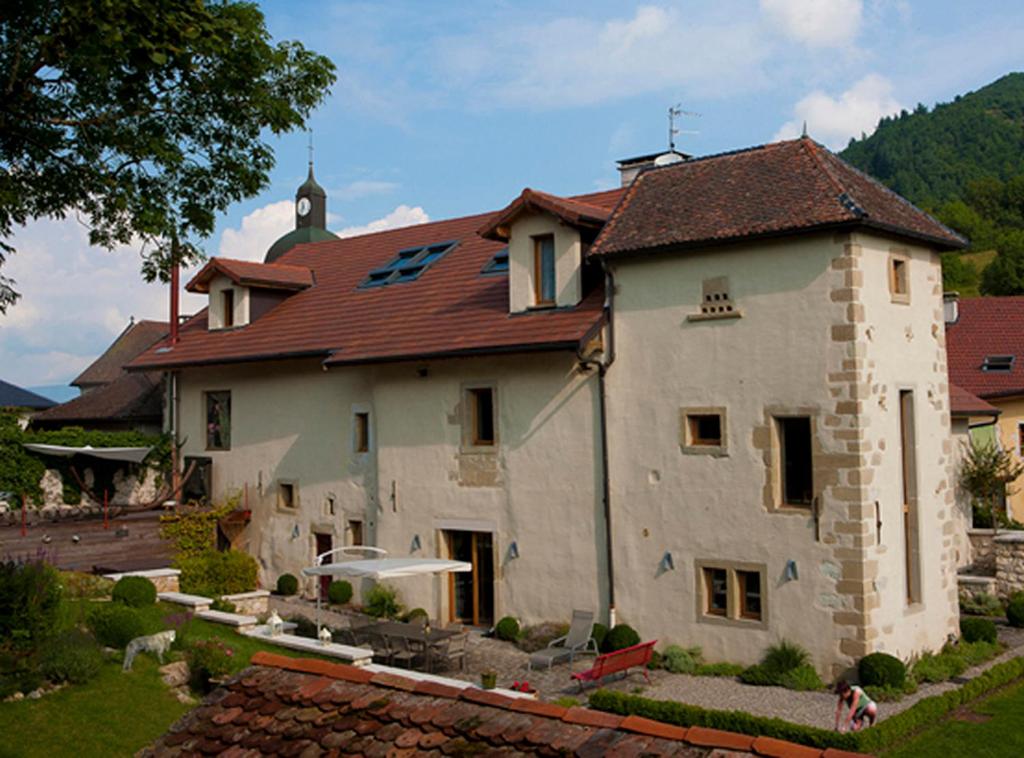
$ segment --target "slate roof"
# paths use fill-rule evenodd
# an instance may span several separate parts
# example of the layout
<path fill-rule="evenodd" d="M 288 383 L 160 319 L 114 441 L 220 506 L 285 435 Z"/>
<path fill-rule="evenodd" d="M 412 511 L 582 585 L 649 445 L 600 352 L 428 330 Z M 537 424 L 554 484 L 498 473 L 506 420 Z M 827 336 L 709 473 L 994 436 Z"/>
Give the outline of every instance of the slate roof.
<path fill-rule="evenodd" d="M 102 421 L 146 422 L 158 422 L 162 417 L 163 406 L 162 377 L 160 372 L 141 372 L 137 373 L 124 373 L 114 381 L 98 387 L 80 396 L 35 415 L 32 421 L 33 426 L 55 426 Z"/>
<path fill-rule="evenodd" d="M 899 236 L 920 240 L 944 250 L 964 247 L 967 241 L 927 214 L 806 137 L 644 170 L 635 180 L 592 247 L 589 255 L 608 256 L 669 248 L 701 246 L 753 237 L 782 235 L 816 229 L 867 227 Z"/>
<path fill-rule="evenodd" d="M 202 704 L 179 720 L 152 746 L 140 752 L 141 756 L 214 755 L 230 756 L 359 754 L 369 756 L 433 756 L 448 755 L 707 756 L 716 748 L 737 755 L 839 757 L 852 754 L 808 748 L 769 738 L 758 738 L 699 727 L 683 728 L 633 716 L 625 717 L 578 707 L 567 708 L 530 699 L 514 698 L 472 687 L 464 689 L 317 660 L 297 659 L 261 652 L 253 656 L 252 665 L 207 697 Z"/>
<path fill-rule="evenodd" d="M 45 409 L 57 405 L 54 401 L 5 381 L 0 380 L 0 408 L 14 408 Z"/>
<path fill-rule="evenodd" d="M 950 382 L 983 399 L 990 399 L 1024 394 L 1024 296 L 964 298 L 959 301 L 957 322 L 946 325 L 948 367 Z M 1015 358 L 1010 372 L 982 371 L 986 356 L 1011 355 Z"/>
<path fill-rule="evenodd" d="M 997 416 L 1002 413 L 998 408 L 955 384 L 950 384 L 949 388 L 950 396 L 951 413 L 954 417 L 989 416 Z"/>
<path fill-rule="evenodd" d="M 132 368 L 157 368 L 308 356 L 327 358 L 330 365 L 405 359 L 551 349 L 572 349 L 594 329 L 602 318 L 603 293 L 599 289 L 589 293 L 577 307 L 509 315 L 508 275 L 481 275 L 481 270 L 505 244 L 480 237 L 476 232 L 495 214 L 487 213 L 413 226 L 361 236 L 296 246 L 280 258 L 280 263 L 312 270 L 316 285 L 292 295 L 258 319 L 242 328 L 210 332 L 205 309 L 182 326 L 179 343 L 168 351 L 165 344 L 156 345 L 133 362 Z M 430 265 L 416 280 L 360 289 L 369 272 L 388 264 L 400 250 L 457 239 L 458 246 Z M 573 202 L 610 210 L 623 192 L 618 189 L 568 199 Z"/>
<path fill-rule="evenodd" d="M 80 388 L 110 383 L 122 376 L 125 365 L 147 348 L 167 335 L 169 328 L 167 321 L 141 320 L 127 326 L 104 353 L 70 383 Z"/>
<path fill-rule="evenodd" d="M 274 263 L 264 263 L 218 257 L 212 257 L 203 267 L 186 285 L 187 291 L 205 293 L 209 291 L 209 283 L 217 274 L 223 274 L 237 285 L 289 290 L 301 290 L 312 286 L 314 282 L 312 271 L 308 267 Z"/>

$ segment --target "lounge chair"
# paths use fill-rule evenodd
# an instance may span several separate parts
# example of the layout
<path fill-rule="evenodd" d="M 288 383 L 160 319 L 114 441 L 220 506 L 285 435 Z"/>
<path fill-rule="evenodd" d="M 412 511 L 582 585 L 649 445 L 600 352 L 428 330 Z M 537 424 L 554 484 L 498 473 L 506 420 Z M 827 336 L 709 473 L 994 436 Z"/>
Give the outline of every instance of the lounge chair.
<path fill-rule="evenodd" d="M 571 664 L 577 654 L 592 653 L 597 654 L 597 645 L 592 636 L 594 621 L 594 612 L 574 610 L 570 627 L 568 634 L 552 641 L 547 648 L 536 652 L 531 655 L 528 666 L 529 669 L 545 665 L 549 668 L 557 663 L 567 659 Z"/>

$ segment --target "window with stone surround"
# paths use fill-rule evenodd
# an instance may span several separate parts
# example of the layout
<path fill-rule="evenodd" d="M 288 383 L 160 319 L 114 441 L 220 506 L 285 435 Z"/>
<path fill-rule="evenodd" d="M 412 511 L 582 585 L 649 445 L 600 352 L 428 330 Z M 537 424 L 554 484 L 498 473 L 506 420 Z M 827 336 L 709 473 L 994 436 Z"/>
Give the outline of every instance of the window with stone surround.
<path fill-rule="evenodd" d="M 356 412 L 353 417 L 353 449 L 356 454 L 369 452 L 370 442 L 370 433 L 369 412 Z"/>
<path fill-rule="evenodd" d="M 726 454 L 726 412 L 724 407 L 692 407 L 681 409 L 680 420 L 680 443 L 683 453 L 721 455 Z"/>
<path fill-rule="evenodd" d="M 910 303 L 909 278 L 909 259 L 905 254 L 894 252 L 889 257 L 888 268 L 889 288 L 892 302 L 906 304 Z"/>
<path fill-rule="evenodd" d="M 293 480 L 278 480 L 277 495 L 277 508 L 291 510 L 298 508 L 299 501 L 298 490 L 298 483 Z"/>
<path fill-rule="evenodd" d="M 812 418 L 805 416 L 775 417 L 776 431 L 778 442 L 778 470 L 780 481 L 780 505 L 785 506 L 808 507 L 812 505 L 813 494 Z"/>
<path fill-rule="evenodd" d="M 464 389 L 463 442 L 464 448 L 484 451 L 494 449 L 497 444 L 497 427 L 496 392 L 494 386 L 471 386 Z"/>
<path fill-rule="evenodd" d="M 696 565 L 698 612 L 698 620 L 743 625 L 764 626 L 767 620 L 764 594 L 766 569 L 765 565 L 733 561 L 698 561 Z"/>

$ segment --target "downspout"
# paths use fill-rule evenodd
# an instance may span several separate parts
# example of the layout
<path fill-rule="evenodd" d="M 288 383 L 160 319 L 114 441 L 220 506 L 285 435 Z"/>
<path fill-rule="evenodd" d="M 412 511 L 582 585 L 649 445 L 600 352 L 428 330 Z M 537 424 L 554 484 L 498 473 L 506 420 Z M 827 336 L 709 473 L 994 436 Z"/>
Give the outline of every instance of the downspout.
<path fill-rule="evenodd" d="M 605 276 L 605 296 L 603 309 L 607 333 L 607 343 L 603 358 L 600 362 L 581 355 L 582 346 L 576 351 L 581 365 L 590 368 L 595 368 L 597 372 L 599 401 L 599 415 L 598 422 L 601 452 L 602 472 L 602 499 L 606 533 L 605 549 L 607 570 L 609 628 L 616 624 L 615 584 L 610 482 L 609 467 L 609 451 L 607 425 L 606 374 L 615 359 L 615 349 L 613 319 L 613 305 L 614 281 L 611 272 L 602 260 L 602 266 Z"/>

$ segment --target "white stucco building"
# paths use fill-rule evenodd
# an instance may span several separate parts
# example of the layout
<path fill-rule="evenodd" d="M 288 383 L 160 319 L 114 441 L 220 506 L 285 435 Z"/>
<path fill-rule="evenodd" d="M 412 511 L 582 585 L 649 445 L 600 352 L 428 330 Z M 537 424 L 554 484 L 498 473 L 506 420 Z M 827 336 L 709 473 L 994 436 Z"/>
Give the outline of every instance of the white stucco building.
<path fill-rule="evenodd" d="M 186 462 L 200 460 L 214 498 L 247 487 L 253 517 L 243 536 L 267 583 L 309 564 L 324 548 L 363 542 L 403 555 L 454 557 L 474 563 L 471 575 L 402 582 L 403 600 L 441 618 L 483 625 L 508 614 L 528 623 L 568 617 L 572 608 L 589 608 L 635 626 L 643 638 L 703 647 L 708 659 L 753 663 L 768 645 L 786 637 L 807 647 L 822 674 L 836 673 L 875 649 L 904 656 L 939 647 L 957 627 L 954 491 L 939 252 L 964 244 L 955 234 L 807 138 L 644 170 L 627 188 L 568 198 L 527 190 L 501 211 L 346 239 L 299 244 L 265 264 L 212 259 L 188 287 L 210 295 L 210 307 L 184 325 L 178 342 L 160 344 L 135 361 L 135 367 L 171 371 L 177 429 Z"/>

